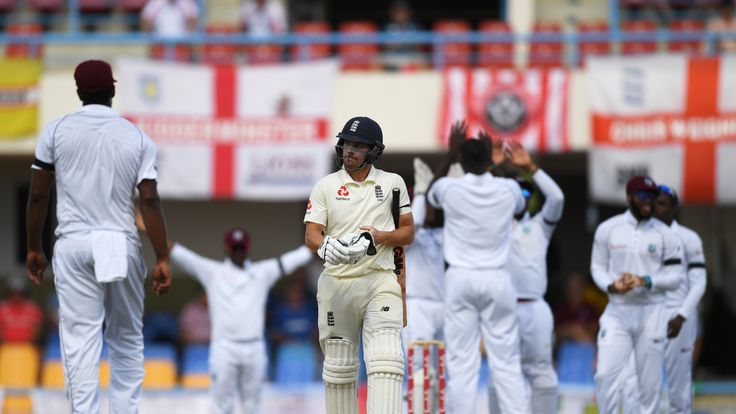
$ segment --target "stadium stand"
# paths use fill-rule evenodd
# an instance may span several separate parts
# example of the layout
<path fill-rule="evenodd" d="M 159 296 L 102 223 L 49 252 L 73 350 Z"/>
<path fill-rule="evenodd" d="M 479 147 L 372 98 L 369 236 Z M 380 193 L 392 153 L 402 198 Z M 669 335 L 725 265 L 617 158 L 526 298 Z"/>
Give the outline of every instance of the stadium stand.
<path fill-rule="evenodd" d="M 561 36 L 561 27 L 558 23 L 550 22 L 538 22 L 534 24 L 532 37 L 530 41 L 528 66 L 533 67 L 546 68 L 563 66 L 564 62 L 564 45 L 561 37 L 554 39 L 550 39 L 549 36 Z"/>
<path fill-rule="evenodd" d="M 435 66 L 441 67 L 454 66 L 471 66 L 472 50 L 471 44 L 465 41 L 449 41 L 442 44 L 434 50 L 435 56 Z M 461 20 L 439 20 L 433 26 L 433 30 L 436 32 L 449 35 L 456 34 L 468 34 L 471 30 L 471 26 L 469 22 Z"/>
<path fill-rule="evenodd" d="M 205 389 L 209 387 L 210 381 L 209 365 L 208 361 L 209 355 L 209 345 L 187 345 L 183 351 L 182 366 L 181 386 L 190 389 Z"/>
<path fill-rule="evenodd" d="M 354 43 L 343 43 L 338 46 L 338 54 L 341 60 L 343 70 L 369 70 L 378 68 L 378 53 L 379 49 L 377 44 L 372 42 L 359 42 Z M 371 21 L 345 21 L 340 24 L 339 28 L 339 32 L 344 35 L 369 35 L 377 33 L 377 25 Z"/>
<path fill-rule="evenodd" d="M 160 390 L 173 389 L 176 385 L 177 372 L 176 363 L 176 352 L 173 345 L 159 343 L 154 344 L 146 344 L 144 350 L 144 363 L 145 375 L 143 383 L 143 389 Z"/>
<path fill-rule="evenodd" d="M 204 63 L 219 64 L 230 64 L 235 63 L 237 56 L 237 45 L 230 43 L 209 43 L 202 46 L 201 55 L 201 60 Z M 238 29 L 236 25 L 224 23 L 215 23 L 213 24 L 209 24 L 206 29 L 207 33 L 217 36 L 218 35 L 225 35 L 237 33 Z"/>
<path fill-rule="evenodd" d="M 313 43 L 309 44 L 294 44 L 291 48 L 291 59 L 295 61 L 326 58 L 331 55 L 331 45 L 322 43 L 318 44 Z M 294 33 L 300 34 L 300 37 L 309 38 L 310 36 L 326 34 L 330 33 L 330 25 L 324 22 L 299 22 L 294 25 L 293 29 Z"/>
<path fill-rule="evenodd" d="M 670 39 L 667 43 L 667 51 L 695 54 L 702 53 L 704 46 L 702 41 L 697 39 L 692 40 L 674 39 Z M 704 30 L 705 26 L 702 21 L 694 20 L 677 20 L 670 22 L 669 27 L 671 34 L 681 34 L 697 32 Z"/>
<path fill-rule="evenodd" d="M 276 357 L 276 365 L 275 382 L 285 384 L 295 384 L 308 383 L 315 380 L 318 369 L 317 366 L 317 351 L 312 343 L 308 342 L 294 342 L 282 344 L 278 349 Z"/>
<path fill-rule="evenodd" d="M 610 41 L 606 40 L 604 41 L 580 40 L 578 44 L 578 66 L 583 66 L 587 57 L 593 55 L 605 55 L 611 53 L 611 48 Z M 577 26 L 577 32 L 581 35 L 594 35 L 607 36 L 609 28 L 608 24 L 606 22 L 597 21 L 593 22 L 580 22 Z"/>
<path fill-rule="evenodd" d="M 559 346 L 557 358 L 557 371 L 559 382 L 565 384 L 594 384 L 594 367 L 596 351 L 594 344 L 580 343 L 566 341 Z"/>
<path fill-rule="evenodd" d="M 621 42 L 621 53 L 625 55 L 643 54 L 648 53 L 653 53 L 657 51 L 658 45 L 656 40 L 625 40 Z M 653 35 L 656 31 L 657 27 L 655 22 L 646 20 L 634 20 L 630 21 L 626 21 L 621 23 L 621 29 L 626 32 L 634 35 L 649 34 Z"/>
<path fill-rule="evenodd" d="M 11 41 L 6 45 L 5 52 L 5 56 L 13 58 L 40 58 L 43 54 L 43 46 L 41 43 L 25 42 L 19 42 Z M 42 33 L 42 25 L 35 23 L 12 23 L 8 25 L 6 30 L 7 34 L 17 36 L 20 38 L 26 38 L 39 40 Z"/>
<path fill-rule="evenodd" d="M 494 41 L 492 42 L 481 42 L 478 47 L 477 64 L 480 66 L 494 68 L 510 68 L 514 66 L 514 42 L 502 42 Z M 479 28 L 480 32 L 486 34 L 497 34 L 510 35 L 512 34 L 510 25 L 506 22 L 493 20 L 485 20 L 480 23 Z"/>

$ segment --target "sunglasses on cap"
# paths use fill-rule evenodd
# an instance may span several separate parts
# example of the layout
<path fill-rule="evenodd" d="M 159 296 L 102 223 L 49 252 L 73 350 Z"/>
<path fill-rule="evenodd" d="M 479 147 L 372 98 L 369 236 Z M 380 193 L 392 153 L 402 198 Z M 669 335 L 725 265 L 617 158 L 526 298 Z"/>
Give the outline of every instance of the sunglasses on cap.
<path fill-rule="evenodd" d="M 647 201 L 655 201 L 659 193 L 651 191 L 641 190 L 640 191 L 636 191 L 635 194 L 640 200 Z"/>
<path fill-rule="evenodd" d="M 658 188 L 661 194 L 665 194 L 669 196 L 673 202 L 673 205 L 677 206 L 679 199 L 677 192 L 672 188 L 666 185 L 659 185 Z"/>

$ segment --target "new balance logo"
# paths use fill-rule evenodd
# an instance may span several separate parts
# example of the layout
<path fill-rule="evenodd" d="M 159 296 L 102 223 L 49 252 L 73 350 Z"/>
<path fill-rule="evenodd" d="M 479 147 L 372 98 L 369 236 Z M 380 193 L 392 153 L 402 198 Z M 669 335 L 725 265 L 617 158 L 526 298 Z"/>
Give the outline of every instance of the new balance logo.
<path fill-rule="evenodd" d="M 335 321 L 334 314 L 332 311 L 328 311 L 327 314 L 327 322 L 328 326 L 335 326 Z"/>
<path fill-rule="evenodd" d="M 355 120 L 351 125 L 350 130 L 352 132 L 356 132 L 359 124 L 360 122 L 359 120 Z"/>
<path fill-rule="evenodd" d="M 388 306 L 383 306 L 381 309 L 382 312 L 388 312 L 390 309 L 390 307 Z"/>

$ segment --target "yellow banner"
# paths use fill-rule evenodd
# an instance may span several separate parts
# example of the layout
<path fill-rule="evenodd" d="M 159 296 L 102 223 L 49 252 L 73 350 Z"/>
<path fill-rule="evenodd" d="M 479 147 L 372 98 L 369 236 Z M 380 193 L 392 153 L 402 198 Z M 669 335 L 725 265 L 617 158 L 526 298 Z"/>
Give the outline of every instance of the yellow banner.
<path fill-rule="evenodd" d="M 39 90 L 38 85 L 42 70 L 42 60 L 12 59 L 0 59 L 0 140 L 31 136 L 36 134 L 38 119 L 38 104 Z"/>

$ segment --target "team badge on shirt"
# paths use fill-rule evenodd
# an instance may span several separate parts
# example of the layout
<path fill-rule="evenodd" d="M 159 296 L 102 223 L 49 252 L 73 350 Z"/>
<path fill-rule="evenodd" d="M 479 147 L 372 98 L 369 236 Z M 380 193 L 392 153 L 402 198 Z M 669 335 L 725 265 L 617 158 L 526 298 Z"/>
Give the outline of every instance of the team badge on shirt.
<path fill-rule="evenodd" d="M 376 200 L 380 202 L 384 201 L 384 194 L 380 185 L 377 185 L 374 187 Z"/>
<path fill-rule="evenodd" d="M 653 244 L 649 244 L 647 250 L 650 255 L 655 255 L 657 251 L 657 249 L 655 245 Z"/>

